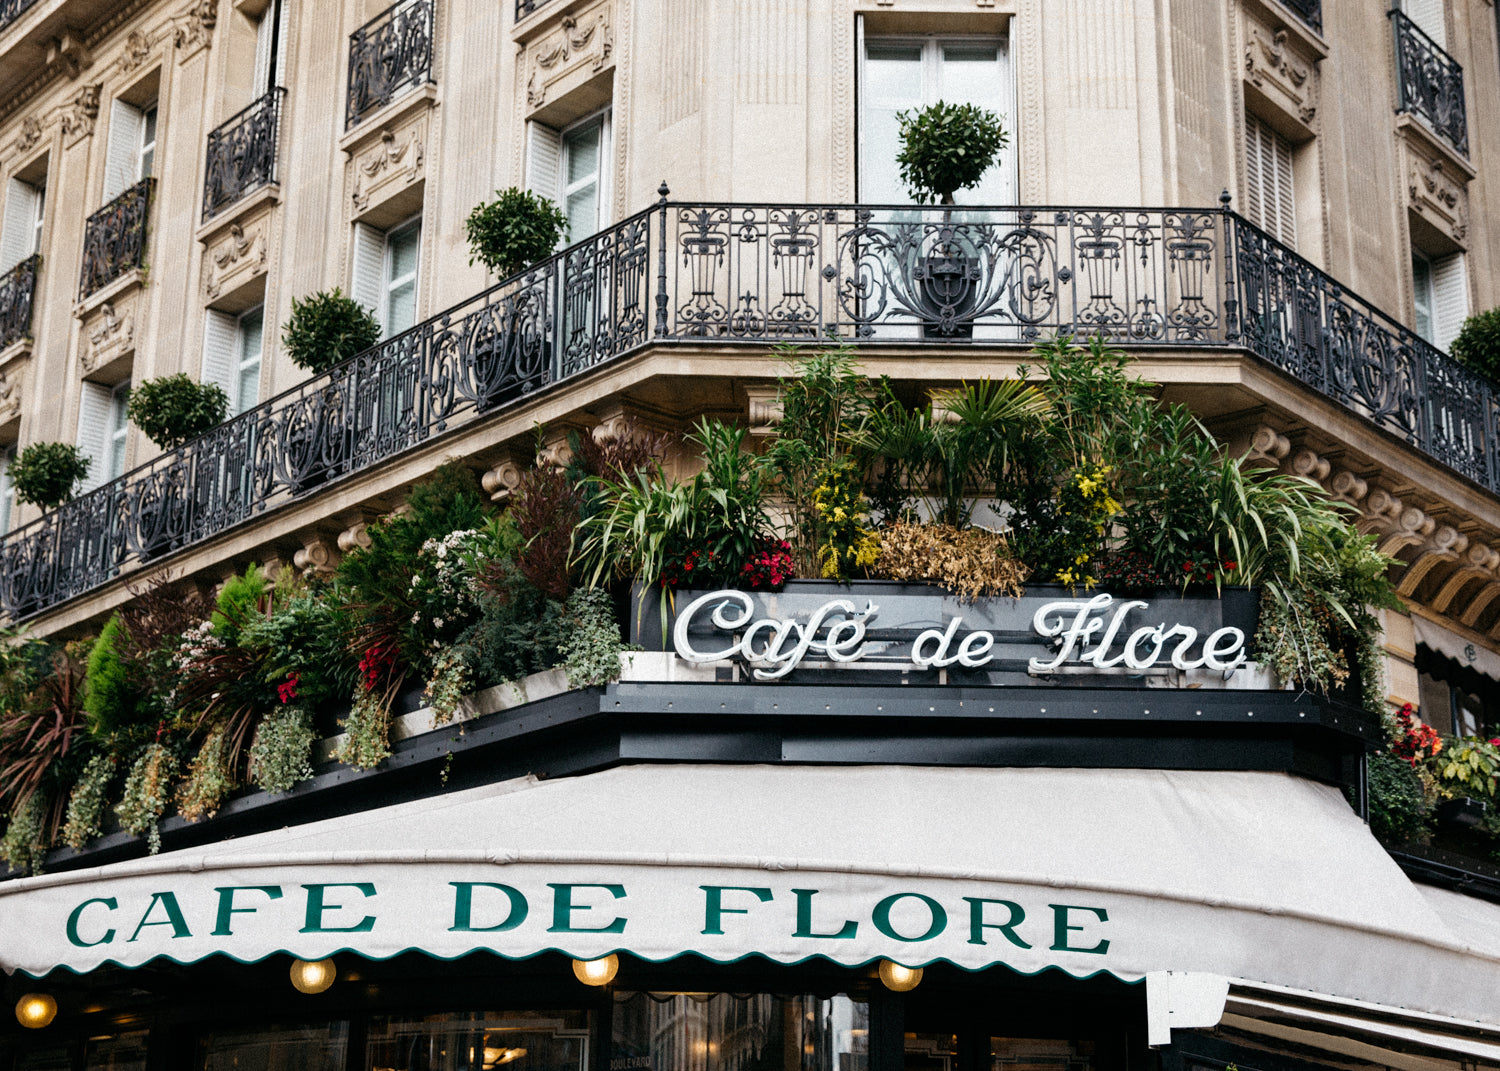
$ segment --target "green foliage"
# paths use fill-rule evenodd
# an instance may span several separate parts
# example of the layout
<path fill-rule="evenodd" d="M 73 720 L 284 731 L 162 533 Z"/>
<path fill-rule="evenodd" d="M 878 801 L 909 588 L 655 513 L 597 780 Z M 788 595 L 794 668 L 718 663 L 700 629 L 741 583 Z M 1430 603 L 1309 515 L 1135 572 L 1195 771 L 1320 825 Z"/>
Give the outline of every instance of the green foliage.
<path fill-rule="evenodd" d="M 151 441 L 164 450 L 175 448 L 213 428 L 225 419 L 229 405 L 228 395 L 214 383 L 196 383 L 183 372 L 143 382 L 130 389 L 126 415 Z"/>
<path fill-rule="evenodd" d="M 260 723 L 250 750 L 249 777 L 262 790 L 272 794 L 287 793 L 299 783 L 312 777 L 311 753 L 317 738 L 311 718 L 305 709 L 298 705 L 287 705 L 272 711 Z"/>
<path fill-rule="evenodd" d="M 191 763 L 186 776 L 178 788 L 176 799 L 178 813 L 189 822 L 214 817 L 223 801 L 236 786 L 227 743 L 227 726 L 221 723 L 209 732 Z"/>
<path fill-rule="evenodd" d="M 901 178 L 915 200 L 936 197 L 941 204 L 952 204 L 954 192 L 977 184 L 1009 140 L 999 116 L 974 104 L 954 105 L 939 101 L 914 113 L 906 111 L 897 113 L 902 148 L 897 157 Z"/>
<path fill-rule="evenodd" d="M 1500 306 L 1467 318 L 1450 348 L 1451 355 L 1462 363 L 1494 381 L 1500 381 Z"/>
<path fill-rule="evenodd" d="M 9 466 L 8 473 L 18 501 L 33 504 L 46 509 L 55 508 L 71 498 L 77 484 L 87 476 L 92 461 L 75 445 L 57 442 L 38 442 L 24 447 Z"/>
<path fill-rule="evenodd" d="M 263 654 L 265 683 L 279 686 L 293 680 L 294 699 L 311 709 L 351 693 L 356 679 L 355 664 L 344 643 L 341 618 L 326 592 L 303 585 L 294 585 L 284 599 L 277 600 L 270 613 L 251 615 L 241 630 L 238 642 Z M 278 596 L 286 586 L 277 584 Z"/>
<path fill-rule="evenodd" d="M 122 798 L 114 809 L 122 829 L 133 836 L 147 835 L 149 853 L 154 855 L 160 851 L 159 821 L 171 800 L 171 788 L 180 768 L 180 760 L 172 748 L 162 743 L 152 743 L 144 749 L 129 770 L 122 792 Z"/>
<path fill-rule="evenodd" d="M 373 346 L 380 340 L 381 328 L 373 314 L 336 287 L 330 291 L 317 292 L 301 300 L 293 297 L 291 316 L 282 328 L 282 343 L 287 355 L 298 367 L 315 374 L 323 372 Z"/>
<path fill-rule="evenodd" d="M 266 578 L 258 565 L 251 563 L 243 574 L 231 577 L 225 582 L 216 599 L 216 607 L 211 616 L 215 635 L 226 645 L 239 643 L 241 631 L 249 627 L 263 616 L 262 609 L 267 599 L 269 590 Z"/>
<path fill-rule="evenodd" d="M 33 874 L 41 873 L 43 859 L 48 848 L 45 817 L 45 802 L 40 795 L 34 795 L 11 813 L 4 834 L 0 839 L 0 860 L 16 871 L 28 871 Z"/>
<path fill-rule="evenodd" d="M 142 691 L 131 675 L 121 652 L 127 638 L 120 616 L 116 614 L 110 618 L 93 645 L 88 658 L 83 703 L 88 719 L 89 732 L 94 739 L 103 742 L 139 729 L 142 711 Z"/>
<path fill-rule="evenodd" d="M 1398 843 L 1410 843 L 1424 840 L 1428 834 L 1430 818 L 1424 796 L 1421 778 L 1411 764 L 1385 751 L 1370 754 L 1368 766 L 1369 819 L 1372 832 L 1382 840 Z"/>
<path fill-rule="evenodd" d="M 389 729 L 391 716 L 385 698 L 374 688 L 362 686 L 356 692 L 349 716 L 340 723 L 346 734 L 337 754 L 337 760 L 358 769 L 373 769 L 390 755 Z"/>
<path fill-rule="evenodd" d="M 602 590 L 583 588 L 570 595 L 566 603 L 567 635 L 559 647 L 568 684 L 573 688 L 602 686 L 618 678 L 620 674 L 620 654 L 627 649 L 608 594 Z"/>
<path fill-rule="evenodd" d="M 495 566 L 482 602 L 482 616 L 468 638 L 472 648 L 475 679 L 498 682 L 518 680 L 529 674 L 555 666 L 561 659 L 560 649 L 567 638 L 567 624 L 563 603 L 545 596 L 528 582 L 511 561 L 501 560 Z"/>
<path fill-rule="evenodd" d="M 845 458 L 828 464 L 822 471 L 822 481 L 814 493 L 814 504 L 824 535 L 823 542 L 818 546 L 819 576 L 845 582 L 873 565 L 880 548 L 874 533 L 868 526 L 869 504 L 862 492 L 862 475 L 851 459 Z"/>
<path fill-rule="evenodd" d="M 473 209 L 465 224 L 471 255 L 469 263 L 480 262 L 503 278 L 519 274 L 551 254 L 566 231 L 567 221 L 563 213 L 550 199 L 512 187 L 497 193 L 493 202 L 482 202 Z"/>
<path fill-rule="evenodd" d="M 112 755 L 100 754 L 90 759 L 70 794 L 61 838 L 63 843 L 76 850 L 82 849 L 88 841 L 102 835 L 108 790 L 116 771 L 116 760 Z"/>
<path fill-rule="evenodd" d="M 1494 798 L 1497 779 L 1500 779 L 1500 747 L 1481 737 L 1466 737 L 1451 742 L 1431 761 L 1438 775 L 1437 790 L 1445 798 L 1467 797 L 1486 800 Z"/>

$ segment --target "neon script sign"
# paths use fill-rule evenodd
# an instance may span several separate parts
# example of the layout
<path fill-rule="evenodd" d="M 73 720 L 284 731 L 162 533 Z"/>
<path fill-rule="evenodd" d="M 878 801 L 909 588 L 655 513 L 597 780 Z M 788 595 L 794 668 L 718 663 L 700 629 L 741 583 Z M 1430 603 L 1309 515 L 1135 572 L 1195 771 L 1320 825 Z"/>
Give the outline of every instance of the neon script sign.
<path fill-rule="evenodd" d="M 1051 645 L 1051 657 L 1031 657 L 1026 664 L 1031 674 L 1047 674 L 1075 666 L 1143 672 L 1168 666 L 1183 671 L 1203 669 L 1229 674 L 1247 662 L 1245 631 L 1230 625 L 1207 631 L 1185 623 L 1127 624 L 1132 613 L 1151 609 L 1145 600 L 1117 600 L 1106 592 L 1089 597 L 1047 601 L 1036 608 L 1029 621 L 1031 635 Z M 785 676 L 809 658 L 835 663 L 855 663 L 872 655 L 868 632 L 880 608 L 868 599 L 861 610 L 851 599 L 831 599 L 811 611 L 804 622 L 792 617 L 755 616 L 755 599 L 743 591 L 723 590 L 704 594 L 687 605 L 678 616 L 672 634 L 675 653 L 688 662 L 707 663 L 739 659 L 751 664 L 756 680 L 774 680 Z M 910 661 L 892 667 L 981 669 L 995 660 L 1000 642 L 996 629 L 963 629 L 963 617 L 954 615 L 942 627 L 925 628 L 910 638 Z M 727 643 L 709 648 L 704 641 L 705 626 L 731 635 Z"/>

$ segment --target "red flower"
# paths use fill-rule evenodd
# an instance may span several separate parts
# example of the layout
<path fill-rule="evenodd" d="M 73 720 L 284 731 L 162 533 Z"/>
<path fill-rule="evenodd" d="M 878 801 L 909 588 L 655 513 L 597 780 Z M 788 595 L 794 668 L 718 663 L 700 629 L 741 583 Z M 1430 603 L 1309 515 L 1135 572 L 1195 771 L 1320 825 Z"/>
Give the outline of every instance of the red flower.
<path fill-rule="evenodd" d="M 297 697 L 300 680 L 300 674 L 294 671 L 289 674 L 287 680 L 277 686 L 278 695 L 281 703 L 285 704 L 290 702 Z"/>

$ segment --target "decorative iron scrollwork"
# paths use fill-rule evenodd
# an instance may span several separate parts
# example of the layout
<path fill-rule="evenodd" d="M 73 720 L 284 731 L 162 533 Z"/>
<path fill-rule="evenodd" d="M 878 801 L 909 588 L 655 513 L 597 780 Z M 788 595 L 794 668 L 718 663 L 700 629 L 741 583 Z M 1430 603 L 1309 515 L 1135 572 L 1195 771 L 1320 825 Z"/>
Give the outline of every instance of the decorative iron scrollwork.
<path fill-rule="evenodd" d="M 1469 149 L 1467 133 L 1463 70 L 1457 62 L 1402 12 L 1394 10 L 1389 13 L 1395 33 L 1399 98 L 1398 110 L 1418 116 L 1459 153 L 1467 157 Z"/>
<path fill-rule="evenodd" d="M 154 179 L 148 177 L 130 187 L 113 200 L 91 215 L 86 221 L 82 265 L 80 276 L 80 297 L 86 297 L 131 270 L 140 267 L 144 262 L 146 227 Z"/>
<path fill-rule="evenodd" d="M 401 0 L 352 33 L 350 39 L 345 128 L 350 130 L 366 116 L 409 90 L 432 81 L 432 67 L 435 0 Z"/>
<path fill-rule="evenodd" d="M 0 31 L 2 31 L 38 2 L 36 0 L 0 0 Z"/>
<path fill-rule="evenodd" d="M 20 262 L 0 277 L 0 350 L 24 338 L 29 337 L 37 273 L 40 263 L 40 256 L 34 254 Z"/>
<path fill-rule="evenodd" d="M 203 209 L 203 220 L 207 221 L 254 190 L 277 182 L 279 120 L 286 89 L 277 86 L 208 134 Z"/>

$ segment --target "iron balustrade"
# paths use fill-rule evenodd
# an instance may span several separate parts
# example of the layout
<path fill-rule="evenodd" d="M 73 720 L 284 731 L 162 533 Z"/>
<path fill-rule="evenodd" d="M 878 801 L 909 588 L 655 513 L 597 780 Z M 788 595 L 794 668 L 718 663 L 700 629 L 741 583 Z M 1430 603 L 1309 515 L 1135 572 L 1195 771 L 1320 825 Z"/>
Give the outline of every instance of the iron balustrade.
<path fill-rule="evenodd" d="M 1466 157 L 1469 151 L 1466 122 L 1463 69 L 1455 60 L 1402 12 L 1394 10 L 1389 13 L 1393 27 L 1397 68 L 1398 110 L 1418 116 L 1459 153 Z"/>
<path fill-rule="evenodd" d="M 37 272 L 41 257 L 34 254 L 20 262 L 0 277 L 0 351 L 30 335 L 33 305 Z"/>
<path fill-rule="evenodd" d="M 283 87 L 275 87 L 208 134 L 202 219 L 207 221 L 254 190 L 276 183 L 280 119 L 285 92 Z"/>
<path fill-rule="evenodd" d="M 1321 4 L 1321 0 L 1282 0 L 1283 4 L 1293 11 L 1304 23 L 1320 35 L 1323 31 Z"/>
<path fill-rule="evenodd" d="M 80 297 L 86 297 L 121 276 L 143 264 L 149 207 L 155 180 L 148 177 L 133 185 L 88 218 L 86 222 L 80 284 Z"/>
<path fill-rule="evenodd" d="M 1025 346 L 1052 333 L 1097 334 L 1121 345 L 1243 348 L 1491 491 L 1500 490 L 1495 446 L 1496 401 L 1492 387 L 1228 209 L 939 208 L 807 205 L 668 203 L 652 207 L 431 318 L 14 531 L 0 543 L 0 607 L 13 620 L 26 619 L 105 584 L 128 569 L 194 545 L 648 345 L 819 342 L 833 333 L 873 348 L 919 344 Z"/>
<path fill-rule="evenodd" d="M 518 22 L 546 4 L 549 0 L 516 0 L 515 7 L 515 21 Z"/>
<path fill-rule="evenodd" d="M 350 38 L 345 130 L 354 127 L 367 115 L 398 97 L 401 93 L 432 81 L 432 71 L 435 0 L 401 0 L 355 31 Z"/>
<path fill-rule="evenodd" d="M 0 0 L 0 31 L 2 31 L 38 2 L 36 0 Z"/>

